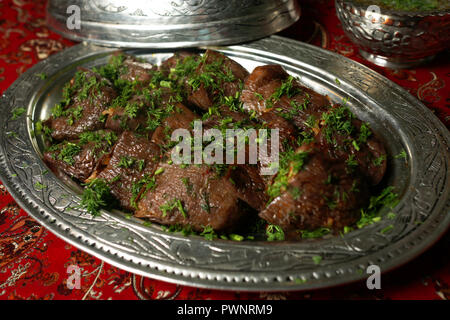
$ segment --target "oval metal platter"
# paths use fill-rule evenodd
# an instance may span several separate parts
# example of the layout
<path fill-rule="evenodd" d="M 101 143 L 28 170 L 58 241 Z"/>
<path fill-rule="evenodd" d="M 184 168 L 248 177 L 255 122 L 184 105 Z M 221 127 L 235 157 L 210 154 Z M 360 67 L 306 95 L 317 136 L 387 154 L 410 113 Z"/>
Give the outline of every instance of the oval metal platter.
<path fill-rule="evenodd" d="M 186 285 L 219 289 L 250 291 L 279 291 L 323 288 L 365 279 L 368 266 L 377 264 L 383 273 L 404 264 L 425 251 L 445 233 L 450 223 L 449 179 L 450 175 L 449 132 L 439 120 L 423 105 L 403 89 L 370 69 L 337 54 L 306 44 L 275 36 L 247 44 L 228 47 L 213 47 L 239 62 L 250 71 L 262 64 L 280 64 L 291 74 L 298 77 L 306 85 L 338 102 L 348 98 L 347 104 L 358 117 L 367 122 L 387 145 L 389 166 L 384 184 L 393 185 L 400 198 L 399 204 L 393 209 L 383 208 L 381 221 L 343 235 L 333 235 L 297 242 L 283 242 L 207 240 L 202 237 L 168 233 L 155 224 L 148 226 L 138 219 L 130 218 L 120 212 L 102 212 L 101 216 L 94 218 L 79 208 L 80 192 L 74 184 L 57 178 L 42 161 L 43 140 L 35 134 L 34 122 L 48 118 L 53 105 L 60 99 L 62 86 L 74 75 L 78 66 L 90 68 L 104 64 L 115 49 L 82 44 L 70 48 L 39 63 L 22 75 L 3 95 L 0 104 L 0 179 L 20 205 L 33 217 L 52 232 L 73 245 L 111 264 L 128 271 L 153 278 Z M 137 49 L 125 51 L 157 64 L 174 53 L 169 49 Z M 27 112 L 17 117 L 16 108 L 25 108 Z M 406 157 L 395 156 L 406 153 Z"/>

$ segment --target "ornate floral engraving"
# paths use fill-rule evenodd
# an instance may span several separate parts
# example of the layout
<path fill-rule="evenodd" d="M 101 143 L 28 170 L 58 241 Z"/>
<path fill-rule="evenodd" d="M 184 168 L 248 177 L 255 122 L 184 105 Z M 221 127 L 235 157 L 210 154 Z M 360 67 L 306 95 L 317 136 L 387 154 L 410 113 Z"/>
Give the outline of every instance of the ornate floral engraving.
<path fill-rule="evenodd" d="M 413 63 L 446 49 L 450 40 L 450 30 L 449 26 L 450 16 L 450 12 L 443 11 L 424 14 L 413 13 L 409 14 L 400 14 L 387 10 L 382 11 L 370 19 L 366 17 L 367 13 L 365 8 L 351 0 L 336 0 L 336 9 L 337 15 L 341 22 L 344 30 L 348 37 L 364 51 L 382 56 L 388 61 L 407 63 Z"/>
<path fill-rule="evenodd" d="M 224 1 L 184 0 L 125 1 L 117 0 L 96 0 L 92 1 L 76 0 L 50 1 L 48 8 L 48 23 L 51 28 L 72 39 L 92 42 L 98 44 L 106 44 L 110 46 L 164 48 L 227 44 L 244 42 L 264 37 L 277 32 L 293 24 L 300 16 L 300 9 L 293 0 L 254 0 L 242 1 L 238 0 Z M 81 9 L 81 25 L 79 29 L 69 30 L 66 25 L 67 16 L 65 11 L 69 5 L 78 5 Z"/>

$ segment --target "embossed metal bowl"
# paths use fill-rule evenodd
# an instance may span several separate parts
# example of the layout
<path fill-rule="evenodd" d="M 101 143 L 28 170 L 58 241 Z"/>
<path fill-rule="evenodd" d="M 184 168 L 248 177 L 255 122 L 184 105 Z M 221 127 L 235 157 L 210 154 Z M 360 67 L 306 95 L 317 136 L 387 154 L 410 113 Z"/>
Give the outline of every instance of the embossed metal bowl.
<path fill-rule="evenodd" d="M 205 45 L 221 45 L 245 42 L 268 36 L 289 26 L 300 18 L 300 9 L 295 0 L 187 0 L 137 0 L 133 1 L 115 0 L 49 0 L 47 8 L 47 25 L 53 30 L 71 39 L 78 41 L 87 41 L 100 45 L 119 47 L 135 47 L 162 48 L 191 47 Z"/>
<path fill-rule="evenodd" d="M 377 264 L 383 273 L 401 265 L 415 257 L 431 246 L 450 226 L 450 133 L 438 119 L 422 104 L 405 90 L 368 68 L 335 53 L 296 41 L 273 36 L 244 45 L 214 48 L 234 59 L 250 71 L 262 64 L 280 64 L 292 75 L 299 76 L 305 85 L 337 102 L 348 97 L 347 105 L 361 119 L 370 123 L 371 128 L 384 140 L 389 154 L 386 184 L 394 186 L 401 202 L 393 209 L 395 219 L 389 218 L 390 208 L 383 208 L 381 221 L 341 236 L 328 235 L 320 239 L 308 239 L 298 242 L 233 241 L 218 239 L 210 241 L 198 236 L 186 236 L 164 232 L 156 223 L 146 227 L 142 220 L 127 217 L 121 212 L 103 210 L 101 216 L 93 217 L 79 207 L 81 199 L 75 186 L 56 177 L 42 161 L 42 153 L 45 147 L 41 136 L 35 132 L 35 121 L 48 118 L 53 106 L 60 100 L 63 86 L 74 74 L 79 66 L 90 68 L 105 64 L 116 49 L 82 44 L 69 48 L 35 65 L 19 77 L 0 99 L 0 179 L 15 199 L 30 215 L 55 234 L 79 248 L 123 269 L 150 277 L 192 286 L 252 291 L 299 290 L 328 287 L 367 278 L 366 270 L 369 265 Z M 173 54 L 172 49 L 132 49 L 125 51 L 156 65 Z M 27 111 L 19 116 L 13 116 L 15 108 L 23 108 Z M 399 153 L 407 154 L 406 159 L 397 157 Z M 45 80 L 36 75 L 47 74 Z M 193 49 L 201 53 L 205 48 Z"/>
<path fill-rule="evenodd" d="M 373 6 L 369 7 L 352 0 L 335 0 L 337 15 L 341 22 L 346 35 L 360 48 L 361 55 L 370 62 L 382 66 L 393 68 L 409 68 L 431 60 L 436 54 L 450 47 L 450 10 L 423 12 L 416 12 L 387 10 L 381 9 L 380 13 L 372 11 Z"/>

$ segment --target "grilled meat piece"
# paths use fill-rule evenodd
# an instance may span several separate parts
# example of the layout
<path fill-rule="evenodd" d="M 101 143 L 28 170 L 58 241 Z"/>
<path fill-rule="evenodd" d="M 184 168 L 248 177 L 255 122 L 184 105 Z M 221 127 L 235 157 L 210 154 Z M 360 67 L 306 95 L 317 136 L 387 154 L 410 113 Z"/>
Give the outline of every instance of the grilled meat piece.
<path fill-rule="evenodd" d="M 134 133 L 129 131 L 123 131 L 114 147 L 106 167 L 98 174 L 96 178 L 103 179 L 108 182 L 112 193 L 120 202 L 121 206 L 129 210 L 134 210 L 136 206 L 134 202 L 136 200 L 142 186 L 138 182 L 144 178 L 152 175 L 160 159 L 160 150 L 158 146 L 151 142 L 145 137 L 138 136 Z"/>
<path fill-rule="evenodd" d="M 190 60 L 192 67 L 196 66 L 195 62 L 201 56 L 193 52 L 185 51 L 181 51 L 176 53 L 171 57 L 163 61 L 159 67 L 158 70 L 162 72 L 166 77 L 178 67 L 181 69 L 175 71 L 174 76 L 180 76 L 177 72 L 182 72 L 181 77 L 184 77 L 186 73 L 193 72 L 195 70 L 187 70 L 189 66 L 185 65 L 190 63 L 187 61 Z"/>
<path fill-rule="evenodd" d="M 250 139 L 257 139 L 258 135 L 258 123 L 250 119 L 248 115 L 242 112 L 230 110 L 227 106 L 221 106 L 212 113 L 205 117 L 202 123 L 202 127 L 205 132 L 209 130 L 219 130 L 224 140 L 223 148 L 225 152 L 227 145 L 233 143 L 233 148 L 229 154 L 224 153 L 224 161 L 228 164 L 243 164 L 245 163 L 256 164 L 256 156 L 253 163 L 249 161 L 249 146 Z M 256 148 L 253 152 L 257 153 Z"/>
<path fill-rule="evenodd" d="M 110 129 L 118 133 L 122 132 L 126 130 L 132 131 L 147 132 L 147 121 L 148 117 L 145 109 L 148 104 L 145 98 L 141 95 L 132 96 L 125 106 L 112 106 L 103 112 L 103 115 L 108 115 L 107 119 L 105 123 L 105 128 Z"/>
<path fill-rule="evenodd" d="M 299 134 L 299 124 L 304 127 L 303 121 L 293 121 L 293 115 L 299 116 L 298 106 L 290 101 L 306 99 L 309 89 L 302 87 L 293 78 L 289 78 L 289 74 L 279 65 L 263 65 L 255 68 L 247 78 L 240 98 L 245 109 L 252 112 L 256 112 L 259 120 L 263 123 L 266 128 L 279 130 L 279 147 L 280 153 L 284 152 L 286 147 L 296 147 Z M 259 163 L 260 169 L 267 168 L 270 164 L 270 158 L 262 158 Z M 270 176 L 264 176 L 266 182 L 271 179 Z M 268 142 L 270 146 L 270 138 Z"/>
<path fill-rule="evenodd" d="M 235 188 L 229 180 L 219 176 L 206 165 L 192 165 L 184 167 L 176 165 L 160 164 L 157 171 L 164 171 L 156 176 L 155 188 L 146 192 L 138 203 L 138 209 L 135 214 L 136 217 L 143 218 L 166 225 L 176 225 L 189 226 L 197 231 L 201 231 L 208 226 L 216 230 L 226 230 L 234 227 L 242 217 L 243 213 L 239 206 L 238 196 Z"/>
<path fill-rule="evenodd" d="M 117 137 L 110 131 L 102 131 L 83 134 L 81 135 L 82 139 L 73 141 L 64 141 L 54 145 L 50 149 L 44 153 L 44 160 L 53 171 L 57 169 L 62 171 L 68 175 L 83 182 L 101 165 L 109 153 Z"/>
<path fill-rule="evenodd" d="M 205 117 L 202 124 L 204 129 L 217 128 L 219 129 L 224 128 L 253 128 L 257 127 L 257 122 L 251 120 L 248 114 L 238 111 L 229 110 L 231 109 L 224 105 L 218 108 L 214 113 Z"/>
<path fill-rule="evenodd" d="M 270 98 L 270 97 L 279 86 L 278 83 L 283 80 L 285 80 L 289 76 L 285 70 L 279 65 L 263 65 L 255 68 L 246 79 L 244 85 L 241 96 L 241 100 L 244 104 L 244 108 L 248 110 L 255 110 L 259 115 L 267 111 L 266 108 L 265 100 Z M 275 85 L 271 84 L 275 81 Z"/>
<path fill-rule="evenodd" d="M 248 114 L 242 112 L 230 110 L 227 106 L 221 106 L 217 111 L 217 113 L 213 114 L 203 121 L 203 130 L 213 129 L 217 129 L 222 131 L 228 129 L 234 129 L 236 134 L 240 128 L 244 135 L 240 138 L 234 138 L 234 144 L 233 155 L 234 159 L 232 162 L 227 158 L 228 167 L 225 176 L 230 178 L 237 190 L 239 199 L 240 199 L 256 210 L 260 210 L 268 199 L 265 193 L 265 184 L 264 179 L 260 176 L 258 164 L 256 157 L 253 166 L 250 162 L 250 155 L 249 144 L 245 142 L 244 137 L 252 138 L 246 134 L 245 129 L 254 130 L 255 136 L 255 140 L 258 136 L 258 129 L 261 125 L 250 118 Z M 243 164 L 239 162 L 238 155 L 243 151 L 239 148 L 246 148 L 242 154 L 246 156 Z M 256 148 L 253 152 L 257 154 L 258 152 Z"/>
<path fill-rule="evenodd" d="M 128 55 L 124 55 L 120 70 L 119 79 L 124 80 L 131 82 L 135 81 L 140 82 L 140 88 L 145 87 L 150 81 L 152 77 L 152 73 L 157 70 L 157 67 L 149 63 L 144 61 L 140 61 L 140 60 L 133 56 Z"/>
<path fill-rule="evenodd" d="M 240 199 L 249 205 L 250 207 L 259 211 L 263 209 L 269 198 L 265 192 L 266 186 L 265 180 L 263 178 L 260 174 L 259 168 L 257 166 L 247 165 L 237 165 L 232 168 L 226 175 L 232 182 L 236 189 L 239 200 Z"/>
<path fill-rule="evenodd" d="M 165 118 L 161 120 L 161 124 L 157 127 L 151 137 L 151 141 L 158 145 L 162 147 L 169 143 L 171 136 L 172 132 L 177 129 L 191 129 L 191 123 L 199 117 L 192 111 L 181 103 L 177 103 L 171 112 L 167 114 Z"/>
<path fill-rule="evenodd" d="M 310 149 L 306 152 L 303 146 L 297 153 L 307 152 L 303 156 L 305 163 L 296 173 L 294 169 L 297 164 L 292 162 L 287 172 L 281 172 L 286 176 L 276 177 L 273 186 L 280 188 L 279 193 L 264 210 L 259 213 L 260 217 L 271 223 L 279 226 L 286 231 L 314 230 L 320 228 L 340 229 L 356 222 L 360 217 L 360 208 L 366 205 L 369 198 L 368 187 L 366 182 L 361 175 L 348 173 L 346 162 L 332 160 L 317 150 Z"/>
<path fill-rule="evenodd" d="M 335 105 L 322 115 L 319 126 L 320 130 L 316 136 L 316 140 L 323 153 L 327 153 L 329 157 L 348 163 L 352 170 L 357 170 L 366 176 L 372 186 L 380 183 L 385 174 L 387 166 L 387 155 L 383 144 L 371 129 L 368 124 L 356 119 L 346 106 Z"/>
<path fill-rule="evenodd" d="M 44 124 L 52 129 L 51 137 L 58 140 L 70 139 L 71 140 L 77 139 L 80 133 L 88 131 L 93 131 L 103 129 L 105 120 L 102 116 L 102 112 L 109 106 L 117 94 L 108 80 L 91 71 L 83 69 L 78 71 L 75 76 L 65 88 L 64 107 L 61 103 L 53 109 L 53 116 L 47 120 Z"/>
<path fill-rule="evenodd" d="M 193 112 L 179 102 L 183 99 L 169 88 L 160 88 L 147 91 L 139 95 L 135 95 L 123 106 L 113 106 L 104 112 L 108 117 L 105 126 L 117 132 L 125 130 L 135 131 L 140 133 L 149 135 L 151 137 L 154 131 L 159 131 L 155 136 L 160 136 L 161 127 L 165 127 L 169 126 L 173 129 L 182 128 L 187 128 L 189 124 L 196 116 Z"/>
<path fill-rule="evenodd" d="M 194 73 L 188 78 L 188 82 L 191 88 L 191 92 L 188 96 L 188 102 L 204 110 L 208 110 L 215 102 L 219 102 L 221 97 L 235 97 L 240 91 L 245 79 L 248 75 L 248 71 L 236 62 L 222 54 L 211 50 L 207 50 L 201 60 L 200 64 Z"/>
<path fill-rule="evenodd" d="M 288 121 L 301 130 L 306 130 L 310 128 L 308 121 L 313 117 L 320 118 L 320 115 L 329 108 L 330 100 L 325 96 L 321 95 L 302 85 L 292 77 L 279 65 L 265 65 L 256 67 L 245 82 L 241 97 L 245 109 L 256 112 L 261 115 L 268 112 L 274 113 Z"/>
<path fill-rule="evenodd" d="M 280 116 L 274 112 L 268 111 L 259 116 L 258 119 L 263 123 L 266 128 L 271 129 L 278 129 L 279 131 L 280 146 L 286 145 L 292 145 L 298 134 L 297 129 L 294 125 L 284 118 Z"/>
<path fill-rule="evenodd" d="M 245 83 L 241 98 L 245 108 L 259 113 L 259 118 L 266 122 L 267 126 L 280 129 L 280 139 L 283 145 L 287 142 L 294 147 L 297 138 L 306 138 L 318 141 L 321 149 L 335 159 L 343 161 L 357 161 L 361 172 L 367 176 L 373 186 L 377 184 L 382 180 L 386 170 L 386 153 L 382 143 L 372 132 L 366 123 L 354 118 L 354 116 L 346 106 L 332 105 L 328 98 L 300 85 L 297 81 L 288 75 L 281 66 L 275 65 L 259 66 L 250 74 Z"/>

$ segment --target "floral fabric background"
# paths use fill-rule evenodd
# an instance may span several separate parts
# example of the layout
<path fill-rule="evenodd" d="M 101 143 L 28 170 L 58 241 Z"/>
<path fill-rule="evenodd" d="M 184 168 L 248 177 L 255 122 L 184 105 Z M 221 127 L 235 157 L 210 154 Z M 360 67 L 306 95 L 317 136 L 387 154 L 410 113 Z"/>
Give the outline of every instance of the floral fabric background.
<path fill-rule="evenodd" d="M 448 232 L 435 246 L 410 263 L 382 276 L 382 290 L 368 290 L 364 282 L 339 287 L 308 292 L 250 293 L 210 290 L 172 284 L 132 274 L 110 265 L 66 243 L 44 228 L 21 209 L 0 182 L 0 299 L 217 299 L 450 299 L 450 262 L 448 254 L 450 250 L 450 236 Z M 450 126 L 450 61 L 448 52 L 441 54 L 428 65 L 410 70 L 391 70 L 371 65 L 361 59 L 356 48 L 344 34 L 335 13 L 334 1 L 322 0 L 300 0 L 302 8 L 302 17 L 295 25 L 284 31 L 280 35 L 304 41 L 333 51 L 367 65 L 405 88 L 434 112 L 446 126 Z M 0 0 L 0 93 L 6 90 L 20 75 L 34 64 L 74 44 L 51 31 L 45 25 L 45 0 Z M 69 289 L 67 267 L 73 263 L 81 267 L 81 289 Z"/>

